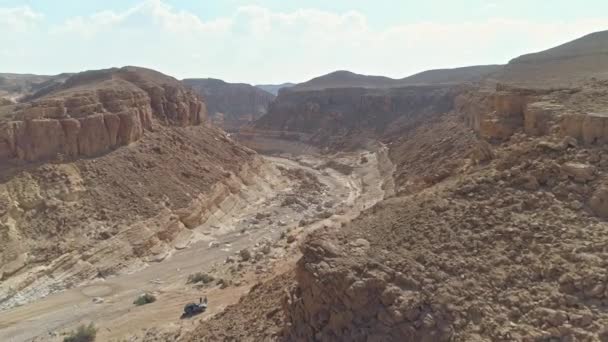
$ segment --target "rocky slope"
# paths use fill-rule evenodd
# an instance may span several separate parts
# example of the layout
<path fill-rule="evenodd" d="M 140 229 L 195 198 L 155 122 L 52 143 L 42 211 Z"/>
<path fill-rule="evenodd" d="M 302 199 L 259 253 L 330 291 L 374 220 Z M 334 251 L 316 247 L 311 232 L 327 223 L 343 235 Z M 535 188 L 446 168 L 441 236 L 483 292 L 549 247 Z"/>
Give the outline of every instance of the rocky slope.
<path fill-rule="evenodd" d="M 452 84 L 456 84 L 470 82 L 478 82 L 492 76 L 503 69 L 503 65 L 481 65 L 479 66 L 473 66 L 448 69 L 441 69 L 429 70 L 416 74 L 412 75 L 400 80 L 400 84 Z"/>
<path fill-rule="evenodd" d="M 204 104 L 199 97 L 184 88 L 177 80 L 154 71 L 132 67 L 77 73 L 62 85 L 43 95 L 39 94 L 29 102 L 16 105 L 3 118 L 0 190 L 0 307 L 15 305 L 96 277 L 101 277 L 166 258 L 176 248 L 185 248 L 193 236 L 191 228 L 201 223 L 213 206 L 238 188 L 255 173 L 250 170 L 260 165 L 253 152 L 236 144 L 222 132 L 204 125 L 206 114 Z"/>
<path fill-rule="evenodd" d="M 608 339 L 604 265 L 606 261 L 603 245 L 607 240 L 605 175 L 608 170 L 605 143 L 608 132 L 602 129 L 606 116 L 592 111 L 605 106 L 608 84 L 594 81 L 581 89 L 544 90 L 501 87 L 494 93 L 477 95 L 466 107 L 458 97 L 457 111 L 421 126 L 426 133 L 415 132 L 402 143 L 395 141 L 405 154 L 408 146 L 418 148 L 433 144 L 434 155 L 457 164 L 445 166 L 453 171 L 420 187 L 411 187 L 417 176 L 413 171 L 436 168 L 436 158 L 416 159 L 421 153 L 392 155 L 405 161 L 396 168 L 405 178 L 395 180 L 402 190 L 399 197 L 384 201 L 345 229 L 315 232 L 302 247 L 303 256 L 296 269 L 296 285 L 285 301 L 285 340 L 472 341 L 495 340 L 579 340 L 600 341 Z M 441 130 L 451 119 L 461 118 L 484 139 L 475 144 L 474 139 L 463 145 L 464 151 L 453 155 L 453 144 L 441 142 L 457 139 L 461 129 Z M 493 146 L 485 140 L 504 142 Z"/>
<path fill-rule="evenodd" d="M 608 79 L 608 31 L 593 33 L 551 49 L 518 57 L 510 61 L 498 76 L 499 80 L 503 82 L 516 83 L 539 86 L 550 84 L 554 86 L 561 86 L 579 83 L 583 80 L 592 77 L 603 79 Z"/>
<path fill-rule="evenodd" d="M 221 80 L 213 79 L 186 79 L 181 81 L 187 86 L 194 90 L 198 94 L 205 98 L 208 112 L 211 119 L 218 126 L 228 131 L 236 131 L 241 127 L 249 124 L 257 119 L 267 113 L 268 106 L 273 100 L 275 96 L 263 90 L 248 84 L 234 83 L 228 83 Z"/>
<path fill-rule="evenodd" d="M 305 341 L 608 341 L 606 246 L 608 239 L 608 156 L 606 152 L 608 117 L 608 83 L 601 80 L 602 67 L 586 75 L 598 77 L 581 81 L 566 68 L 563 75 L 573 86 L 549 82 L 531 87 L 513 85 L 449 87 L 450 91 L 438 97 L 426 89 L 403 103 L 402 111 L 416 107 L 414 114 L 391 116 L 388 126 L 383 120 L 366 121 L 369 130 L 381 129 L 376 138 L 386 141 L 395 170 L 396 197 L 383 200 L 356 220 L 339 228 L 320 229 L 311 233 L 301 246 L 302 256 L 295 268 L 292 285 L 286 295 L 279 290 L 256 294 L 269 299 L 283 296 L 282 312 L 271 317 L 283 319 L 283 332 L 277 335 L 277 323 L 259 326 L 255 334 L 272 340 Z M 288 133 L 302 130 L 312 136 L 318 129 L 336 132 L 339 125 L 327 123 L 342 117 L 352 136 L 362 135 L 353 121 L 365 122 L 365 115 L 355 116 L 352 110 L 361 108 L 361 97 L 344 95 L 339 88 L 317 92 L 302 92 L 300 102 L 281 94 L 275 105 L 285 102 L 286 117 L 276 114 L 276 123 L 260 120 L 260 127 L 284 130 L 276 137 L 296 137 Z M 556 61 L 549 59 L 539 63 L 539 70 L 550 70 Z M 243 313 L 233 307 L 229 317 L 237 318 Z M 578 50 L 581 56 L 593 55 L 594 45 L 588 51 Z M 224 340 L 240 336 L 227 331 Z M 249 295 L 243 302 L 255 300 Z"/>

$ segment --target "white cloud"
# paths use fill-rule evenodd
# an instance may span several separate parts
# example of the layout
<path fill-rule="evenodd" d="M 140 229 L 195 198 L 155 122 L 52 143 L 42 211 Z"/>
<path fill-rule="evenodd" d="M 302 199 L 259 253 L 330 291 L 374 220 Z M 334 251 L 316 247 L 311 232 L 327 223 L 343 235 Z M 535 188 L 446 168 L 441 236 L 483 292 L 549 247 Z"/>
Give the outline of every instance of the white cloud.
<path fill-rule="evenodd" d="M 606 17 L 549 22 L 534 22 L 512 18 L 490 17 L 472 22 L 413 22 L 379 28 L 369 24 L 364 14 L 354 11 L 334 13 L 313 9 L 300 9 L 288 12 L 279 12 L 257 6 L 241 6 L 232 15 L 205 21 L 199 15 L 172 7 L 160 0 L 146 0 L 122 12 L 104 11 L 84 17 L 73 17 L 54 27 L 44 21 L 41 15 L 26 7 L 18 9 L 0 9 L 0 27 L 8 27 L 6 32 L 23 35 L 17 41 L 20 58 L 0 57 L 0 65 L 13 67 L 19 71 L 38 72 L 36 55 L 45 54 L 45 66 L 55 72 L 79 70 L 131 64 L 152 67 L 178 77 L 217 77 L 233 81 L 266 82 L 299 81 L 338 69 L 349 69 L 356 72 L 401 77 L 430 68 L 451 67 L 476 64 L 503 63 L 521 54 L 545 49 L 605 27 Z M 46 26 L 44 30 L 27 33 L 27 29 L 36 24 Z"/>
<path fill-rule="evenodd" d="M 24 7 L 8 8 L 0 8 L 0 29 L 4 32 L 13 33 L 26 31 L 34 26 L 42 20 L 43 15 L 34 11 L 29 6 L 22 6 Z"/>
<path fill-rule="evenodd" d="M 123 29 L 130 26 L 134 23 L 141 25 L 140 29 L 148 29 L 151 24 L 162 30 L 175 34 L 191 34 L 213 32 L 218 32 L 229 28 L 231 20 L 226 18 L 221 18 L 217 20 L 207 22 L 203 22 L 199 17 L 191 13 L 184 11 L 178 11 L 174 9 L 160 0 L 147 0 L 123 12 L 104 11 L 93 14 L 88 17 L 77 17 L 69 19 L 62 24 L 54 28 L 53 32 L 61 34 L 76 34 L 91 38 L 99 34 L 106 34 L 114 30 Z"/>

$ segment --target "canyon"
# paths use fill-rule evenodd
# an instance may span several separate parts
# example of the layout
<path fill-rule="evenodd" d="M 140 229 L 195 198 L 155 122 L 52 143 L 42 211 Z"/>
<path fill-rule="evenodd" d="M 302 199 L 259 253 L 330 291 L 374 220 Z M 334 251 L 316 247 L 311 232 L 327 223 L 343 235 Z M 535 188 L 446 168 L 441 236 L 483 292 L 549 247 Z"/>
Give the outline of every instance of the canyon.
<path fill-rule="evenodd" d="M 0 107 L 0 340 L 61 341 L 65 333 L 84 323 L 95 322 L 100 340 L 171 341 L 608 341 L 607 245 L 608 241 L 608 66 L 605 62 L 607 31 L 592 34 L 548 50 L 512 59 L 508 64 L 431 70 L 400 79 L 338 71 L 278 90 L 276 97 L 252 86 L 209 79 L 179 80 L 145 68 L 127 67 L 77 73 L 43 87 L 27 86 Z M 178 319 L 184 304 L 203 295 L 209 298 L 209 310 L 197 317 Z M 141 293 L 153 294 L 157 301 L 139 308 L 131 303 Z M 209 281 L 189 282 L 195 273 L 204 273 Z"/>
<path fill-rule="evenodd" d="M 181 82 L 193 90 L 206 100 L 207 110 L 212 122 L 217 126 L 229 132 L 233 132 L 238 131 L 241 127 L 249 125 L 267 113 L 268 106 L 274 99 L 274 95 L 259 88 L 246 84 L 227 83 L 221 80 L 213 79 L 186 79 Z"/>
<path fill-rule="evenodd" d="M 589 63 L 589 59 L 601 59 L 606 32 L 599 32 L 533 56 L 535 73 L 525 75 L 524 57 L 518 58 L 480 82 L 466 82 L 458 85 L 438 84 L 389 88 L 354 82 L 345 84 L 326 82 L 317 89 L 296 86 L 280 93 L 266 116 L 238 135 L 240 142 L 262 150 L 278 145 L 295 148 L 312 144 L 306 151 L 358 150 L 375 140 L 386 144 L 393 167 L 393 194 L 341 228 L 329 227 L 311 232 L 299 247 L 302 254 L 294 269 L 262 283 L 219 316 L 202 322 L 194 333 L 185 333 L 184 341 L 237 339 L 252 335 L 251 340 L 324 341 L 462 341 L 515 340 L 520 341 L 571 340 L 602 341 L 608 339 L 605 278 L 606 206 L 606 112 L 608 84 L 602 79 L 607 69 L 602 63 Z M 229 326 L 231 320 L 239 320 L 252 329 Z M 575 57 L 561 52 L 576 50 Z"/>

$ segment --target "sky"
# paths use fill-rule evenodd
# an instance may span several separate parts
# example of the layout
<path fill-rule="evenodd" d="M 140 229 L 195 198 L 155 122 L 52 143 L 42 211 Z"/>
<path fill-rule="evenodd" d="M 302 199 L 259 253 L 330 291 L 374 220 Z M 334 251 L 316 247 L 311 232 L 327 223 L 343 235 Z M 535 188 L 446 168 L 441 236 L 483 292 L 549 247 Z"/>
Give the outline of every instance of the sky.
<path fill-rule="evenodd" d="M 544 50 L 596 31 L 608 30 L 608 0 L 414 0 L 85 0 L 34 0 L 26 1 L 0 0 L 0 72 L 51 74 L 134 65 L 151 68 L 178 78 L 214 77 L 232 82 L 261 83 L 300 82 L 336 70 L 349 70 L 357 73 L 401 78 L 424 70 L 484 64 L 503 64 L 522 54 Z"/>

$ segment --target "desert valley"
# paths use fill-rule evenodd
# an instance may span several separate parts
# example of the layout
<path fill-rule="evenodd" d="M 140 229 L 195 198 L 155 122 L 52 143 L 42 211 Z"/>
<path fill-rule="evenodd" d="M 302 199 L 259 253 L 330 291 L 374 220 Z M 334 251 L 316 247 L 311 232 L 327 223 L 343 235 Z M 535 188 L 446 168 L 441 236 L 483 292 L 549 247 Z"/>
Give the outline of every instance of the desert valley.
<path fill-rule="evenodd" d="M 78 327 L 93 324 L 97 341 L 608 341 L 608 31 L 600 31 L 543 51 L 514 57 L 508 64 L 427 70 L 401 79 L 337 71 L 300 83 L 258 86 L 209 78 L 178 79 L 147 67 L 128 66 L 55 75 L 0 74 L 0 341 L 65 341 Z M 203 296 L 209 302 L 199 314 L 182 316 L 188 302 L 201 303 Z"/>

